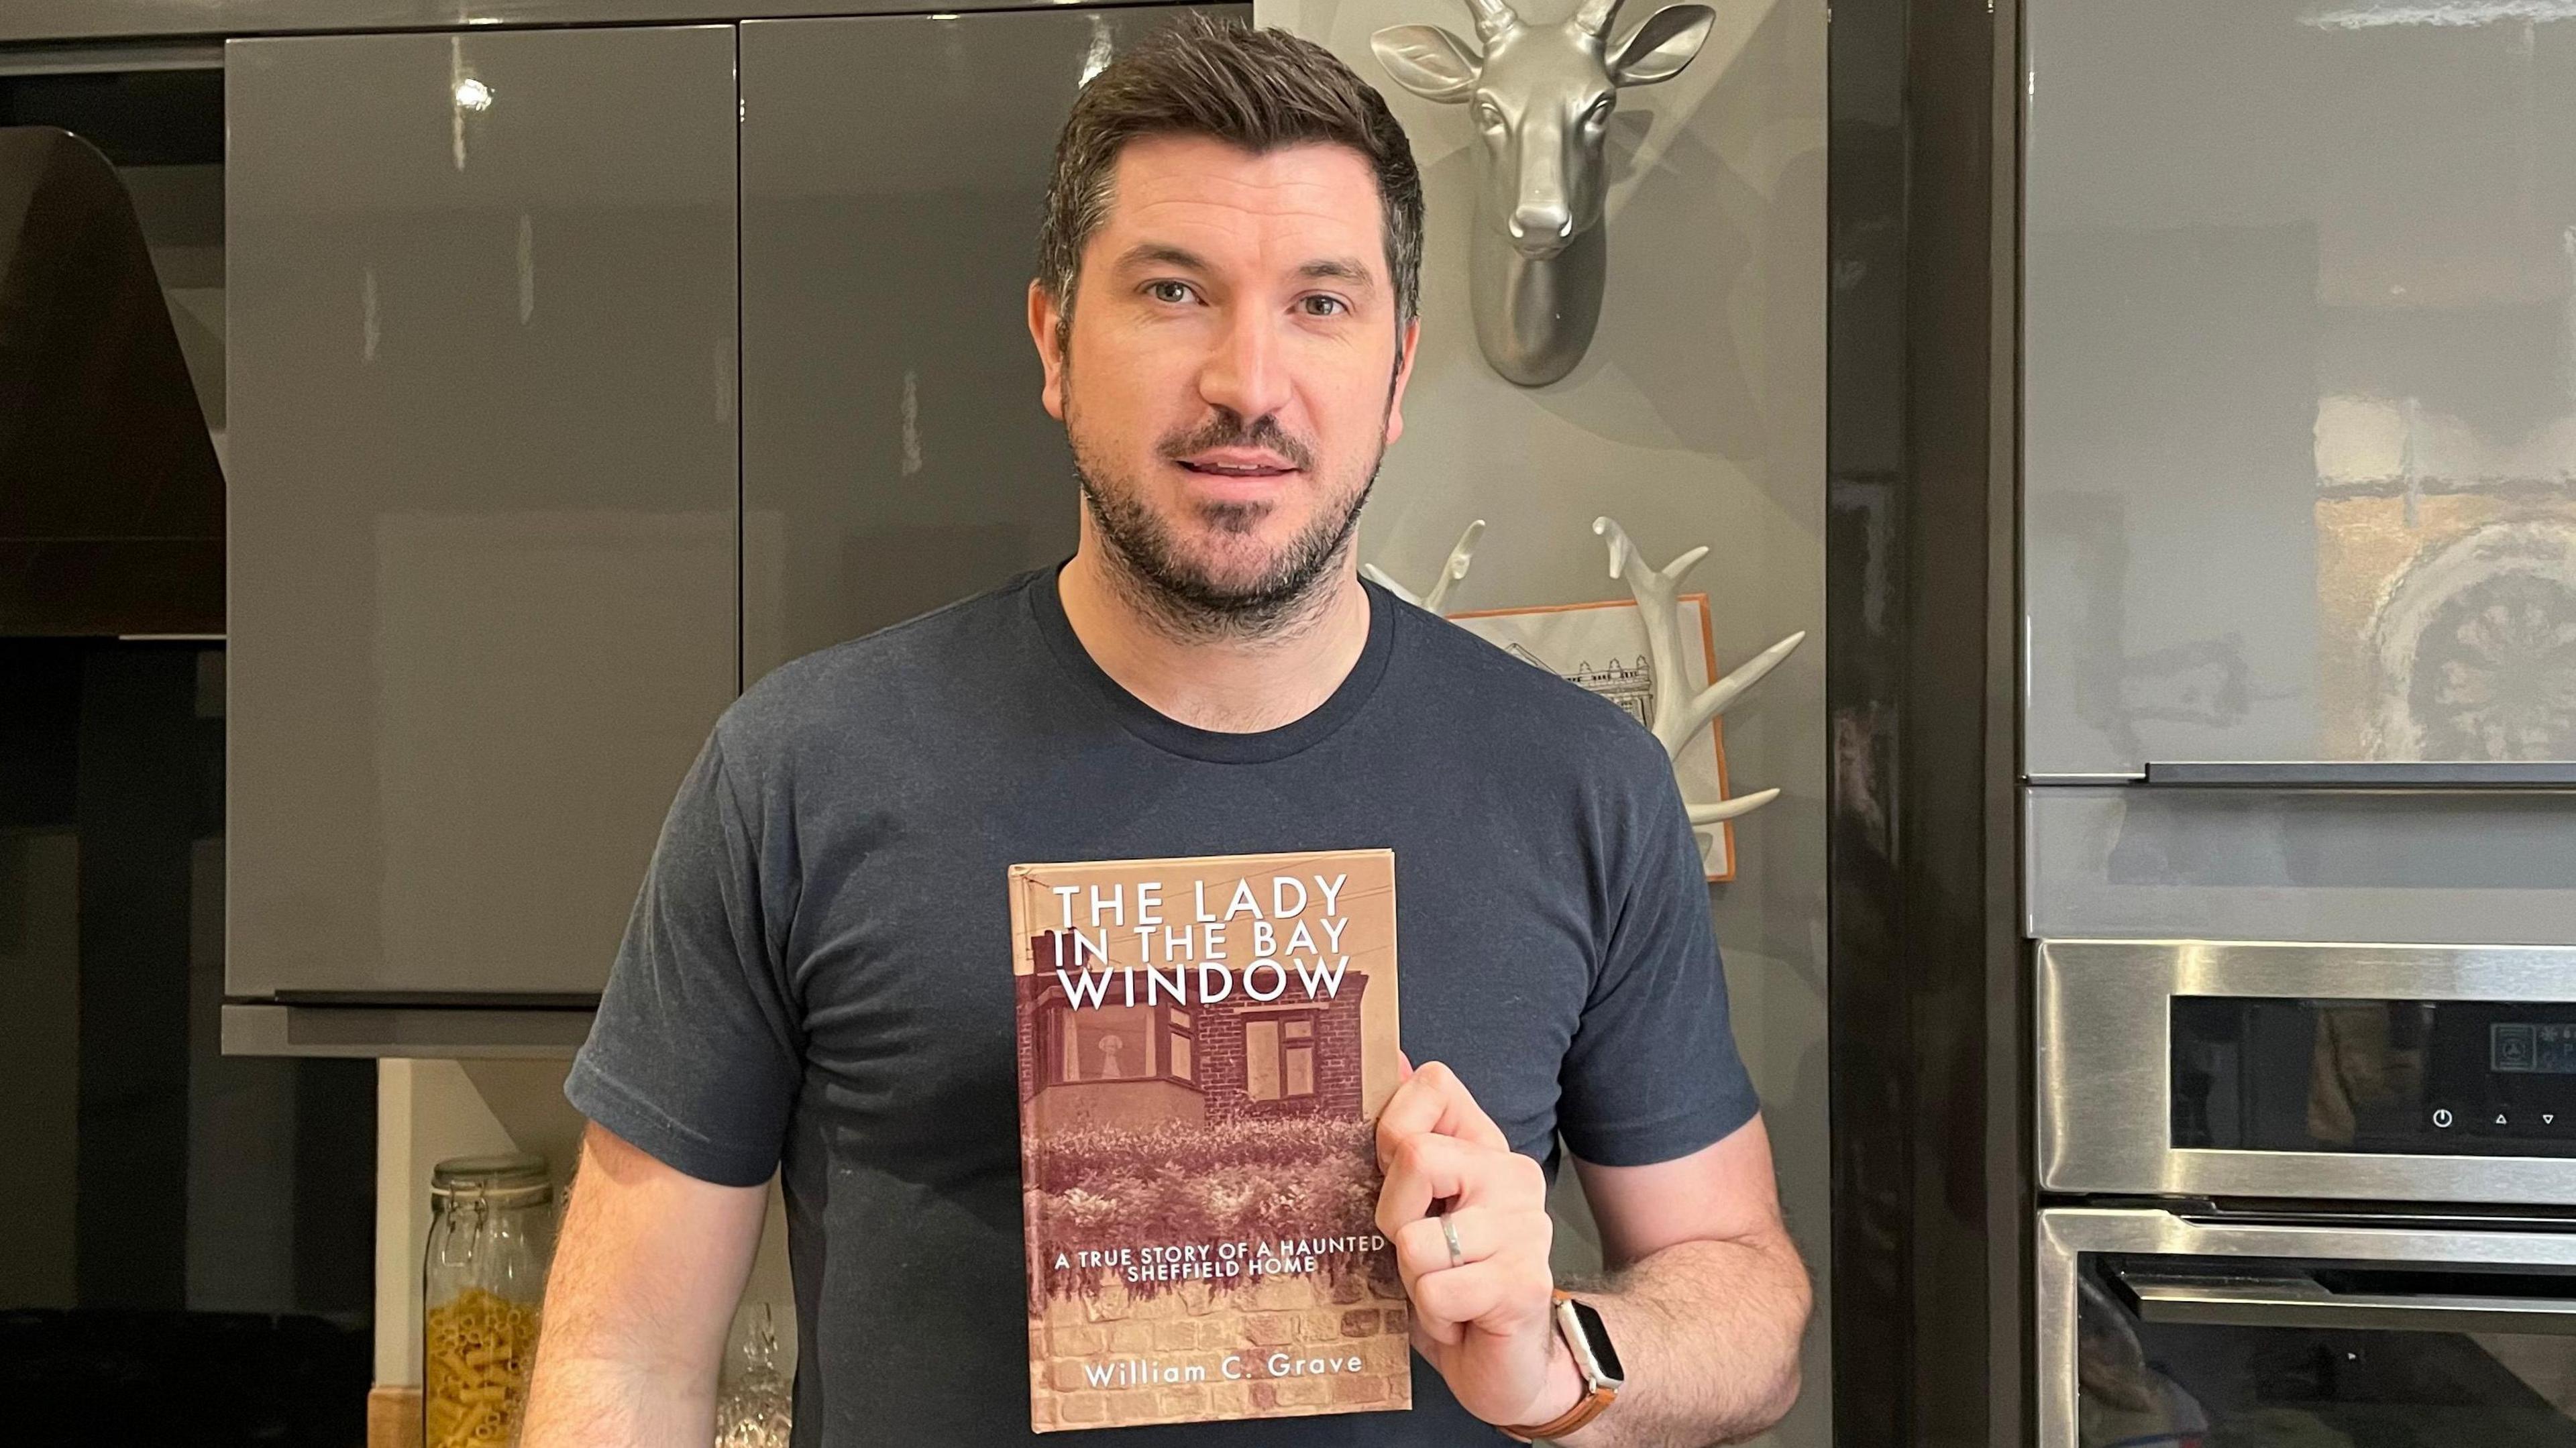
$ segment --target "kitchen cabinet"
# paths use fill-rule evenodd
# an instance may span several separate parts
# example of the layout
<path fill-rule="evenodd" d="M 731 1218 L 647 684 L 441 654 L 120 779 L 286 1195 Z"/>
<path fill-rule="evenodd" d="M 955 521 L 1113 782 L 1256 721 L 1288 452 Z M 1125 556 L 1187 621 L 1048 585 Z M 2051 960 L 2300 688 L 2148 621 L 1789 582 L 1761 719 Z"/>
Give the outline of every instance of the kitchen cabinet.
<path fill-rule="evenodd" d="M 737 276 L 735 28 L 717 25 L 245 39 L 226 46 L 229 432 L 228 994 L 287 1003 L 578 1003 L 603 982 L 674 787 L 737 684 Z"/>
<path fill-rule="evenodd" d="M 2026 769 L 2040 779 L 2120 778 L 2169 763 L 2576 761 L 2576 255 L 2576 28 L 2536 22 L 2515 8 L 2176 0 L 2150 5 L 2034 0 L 2026 7 L 2024 406 Z"/>
<path fill-rule="evenodd" d="M 742 110 L 744 667 L 749 680 L 796 656 L 908 617 L 1069 555 L 1076 539 L 1077 495 L 1061 427 L 1040 406 L 1041 369 L 1025 327 L 1026 293 L 1055 139 L 1079 86 L 1125 46 L 1183 14 L 1180 7 L 753 21 L 740 26 Z M 1249 21 L 1248 5 L 1208 10 Z"/>

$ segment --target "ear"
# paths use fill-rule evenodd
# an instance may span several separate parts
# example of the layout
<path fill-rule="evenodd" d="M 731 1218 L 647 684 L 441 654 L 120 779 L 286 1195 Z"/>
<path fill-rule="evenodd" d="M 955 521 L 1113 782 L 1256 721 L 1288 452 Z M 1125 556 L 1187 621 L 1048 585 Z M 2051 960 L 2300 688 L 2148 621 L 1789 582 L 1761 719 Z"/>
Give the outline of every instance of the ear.
<path fill-rule="evenodd" d="M 1391 445 L 1401 438 L 1404 428 L 1402 401 L 1418 356 L 1420 320 L 1418 315 L 1407 323 L 1399 339 L 1399 358 L 1390 397 L 1387 421 L 1383 444 Z"/>
<path fill-rule="evenodd" d="M 1684 4 L 1667 7 L 1652 15 L 1623 41 L 1608 67 L 1613 82 L 1621 87 L 1650 84 L 1670 79 L 1682 72 L 1704 44 L 1714 23 L 1714 11 L 1701 4 Z"/>
<path fill-rule="evenodd" d="M 1389 75 L 1407 90 L 1427 100 L 1443 103 L 1463 103 L 1476 83 L 1482 60 L 1458 37 L 1436 26 L 1416 24 L 1392 27 L 1375 32 L 1371 40 L 1372 49 Z"/>
<path fill-rule="evenodd" d="M 1033 280 L 1029 285 L 1027 316 L 1029 331 L 1042 363 L 1041 401 L 1047 412 L 1059 421 L 1064 419 L 1063 355 L 1058 343 L 1060 311 L 1042 284 Z"/>

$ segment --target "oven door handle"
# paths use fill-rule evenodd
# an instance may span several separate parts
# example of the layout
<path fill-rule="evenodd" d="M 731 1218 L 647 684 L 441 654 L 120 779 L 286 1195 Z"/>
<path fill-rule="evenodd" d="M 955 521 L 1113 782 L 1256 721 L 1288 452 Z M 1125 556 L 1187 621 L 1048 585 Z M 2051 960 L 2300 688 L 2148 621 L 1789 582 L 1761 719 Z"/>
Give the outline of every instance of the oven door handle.
<path fill-rule="evenodd" d="M 2115 1268 L 2111 1274 L 2142 1320 L 2162 1323 L 2275 1327 L 2576 1335 L 2576 1299 L 2436 1293 L 2360 1293 L 2333 1290 L 2309 1275 L 2292 1271 L 2258 1274 L 2164 1271 L 2132 1264 Z"/>

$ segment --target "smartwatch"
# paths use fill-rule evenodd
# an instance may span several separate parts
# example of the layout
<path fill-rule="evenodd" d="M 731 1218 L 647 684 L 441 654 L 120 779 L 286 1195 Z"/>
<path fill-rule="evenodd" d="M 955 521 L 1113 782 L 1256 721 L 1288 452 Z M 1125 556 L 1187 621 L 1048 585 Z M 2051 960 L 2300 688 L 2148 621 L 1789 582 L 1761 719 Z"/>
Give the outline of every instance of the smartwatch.
<path fill-rule="evenodd" d="M 1585 1426 L 1609 1407 L 1625 1382 L 1622 1367 L 1604 1322 L 1597 1310 L 1560 1289 L 1553 1292 L 1555 1327 L 1569 1347 L 1586 1395 L 1569 1411 L 1544 1424 L 1504 1426 L 1500 1431 L 1522 1442 L 1561 1436 Z"/>

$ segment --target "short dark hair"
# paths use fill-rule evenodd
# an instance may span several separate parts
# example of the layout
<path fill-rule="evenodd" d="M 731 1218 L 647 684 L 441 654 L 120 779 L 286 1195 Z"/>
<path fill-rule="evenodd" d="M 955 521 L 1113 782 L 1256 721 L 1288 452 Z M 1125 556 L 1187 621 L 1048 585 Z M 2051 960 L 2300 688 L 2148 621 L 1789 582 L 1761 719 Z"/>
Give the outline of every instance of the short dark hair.
<path fill-rule="evenodd" d="M 1369 160 L 1378 183 L 1386 253 L 1400 326 L 1415 316 L 1422 248 L 1423 196 L 1420 176 L 1406 136 L 1378 92 L 1323 46 L 1275 28 L 1256 28 L 1189 15 L 1113 60 L 1081 89 L 1057 144 L 1039 243 L 1038 280 L 1060 308 L 1059 345 L 1070 321 L 1082 250 L 1108 215 L 1117 156 L 1128 140 L 1155 135 L 1203 135 L 1258 153 L 1303 142 L 1349 145 Z"/>

